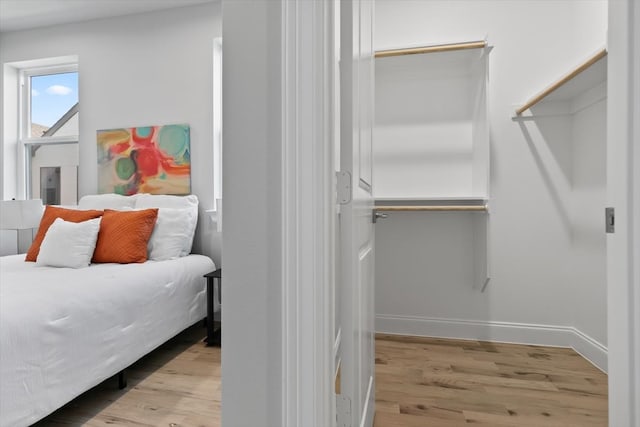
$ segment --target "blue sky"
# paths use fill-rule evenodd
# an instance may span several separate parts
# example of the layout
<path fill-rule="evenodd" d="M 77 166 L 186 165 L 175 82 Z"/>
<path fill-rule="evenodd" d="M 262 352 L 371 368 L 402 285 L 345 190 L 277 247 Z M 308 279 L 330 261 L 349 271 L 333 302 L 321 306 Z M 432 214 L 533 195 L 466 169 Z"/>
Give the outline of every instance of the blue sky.
<path fill-rule="evenodd" d="M 68 111 L 74 104 L 78 102 L 78 72 L 67 73 L 37 76 L 31 77 L 31 122 L 50 127 Z"/>

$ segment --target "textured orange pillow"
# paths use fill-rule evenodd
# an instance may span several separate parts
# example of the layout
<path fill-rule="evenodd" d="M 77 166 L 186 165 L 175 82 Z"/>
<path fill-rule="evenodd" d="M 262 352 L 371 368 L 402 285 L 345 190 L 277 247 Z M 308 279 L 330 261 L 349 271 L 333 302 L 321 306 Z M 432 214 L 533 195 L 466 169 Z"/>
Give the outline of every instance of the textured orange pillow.
<path fill-rule="evenodd" d="M 103 211 L 99 210 L 79 210 L 67 209 L 48 205 L 45 209 L 44 213 L 41 219 L 37 233 L 26 255 L 25 261 L 35 262 L 39 253 L 41 244 L 49 228 L 56 218 L 61 218 L 66 221 L 77 223 L 97 218 L 103 215 Z"/>
<path fill-rule="evenodd" d="M 102 218 L 96 246 L 93 256 L 92 262 L 99 263 L 141 263 L 147 261 L 147 245 L 154 228 L 157 219 L 158 209 L 148 209 L 136 211 L 117 211 L 106 209 Z"/>

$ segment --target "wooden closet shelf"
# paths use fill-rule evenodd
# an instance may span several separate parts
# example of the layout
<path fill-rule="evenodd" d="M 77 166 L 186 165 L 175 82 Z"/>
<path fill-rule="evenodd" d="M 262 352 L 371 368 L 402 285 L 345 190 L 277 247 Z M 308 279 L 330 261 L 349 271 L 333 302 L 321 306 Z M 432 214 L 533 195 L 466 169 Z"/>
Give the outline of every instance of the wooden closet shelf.
<path fill-rule="evenodd" d="M 456 43 L 435 45 L 419 47 L 394 49 L 378 51 L 375 52 L 375 58 L 382 58 L 387 57 L 407 55 L 428 53 L 452 51 L 459 50 L 483 48 L 487 47 L 487 43 L 484 39 L 480 41 L 475 41 Z"/>
<path fill-rule="evenodd" d="M 406 212 L 415 211 L 466 211 L 487 212 L 487 205 L 425 205 L 405 206 L 401 206 L 397 205 L 395 206 L 375 206 L 375 210 L 380 211 L 408 211 Z"/>
<path fill-rule="evenodd" d="M 608 52 L 605 48 L 593 55 L 584 62 L 575 68 L 570 72 L 553 83 L 545 89 L 533 97 L 523 105 L 516 110 L 516 115 L 519 116 L 524 112 L 537 104 L 552 93 L 573 79 L 606 56 Z"/>

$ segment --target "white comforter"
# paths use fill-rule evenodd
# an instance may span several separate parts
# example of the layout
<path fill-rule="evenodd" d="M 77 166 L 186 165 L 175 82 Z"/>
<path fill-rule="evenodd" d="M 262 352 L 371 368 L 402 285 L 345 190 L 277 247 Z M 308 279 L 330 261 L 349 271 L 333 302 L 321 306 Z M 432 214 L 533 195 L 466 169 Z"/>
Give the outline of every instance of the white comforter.
<path fill-rule="evenodd" d="M 62 268 L 41 267 L 23 261 L 24 255 L 0 257 L 0 426 L 15 427 L 30 425 L 92 387 L 115 374 L 206 315 L 205 280 L 202 275 L 214 269 L 214 263 L 206 256 L 194 255 L 171 261 L 150 261 L 143 264 L 99 264 L 77 270 Z"/>

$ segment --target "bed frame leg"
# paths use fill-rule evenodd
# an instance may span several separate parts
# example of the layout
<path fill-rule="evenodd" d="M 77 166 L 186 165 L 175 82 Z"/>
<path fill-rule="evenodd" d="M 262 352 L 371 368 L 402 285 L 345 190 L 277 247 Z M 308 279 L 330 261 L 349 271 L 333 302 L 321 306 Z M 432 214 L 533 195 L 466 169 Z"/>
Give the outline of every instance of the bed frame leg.
<path fill-rule="evenodd" d="M 127 387 L 127 381 L 125 373 L 125 371 L 124 369 L 118 373 L 118 389 L 121 390 Z"/>

